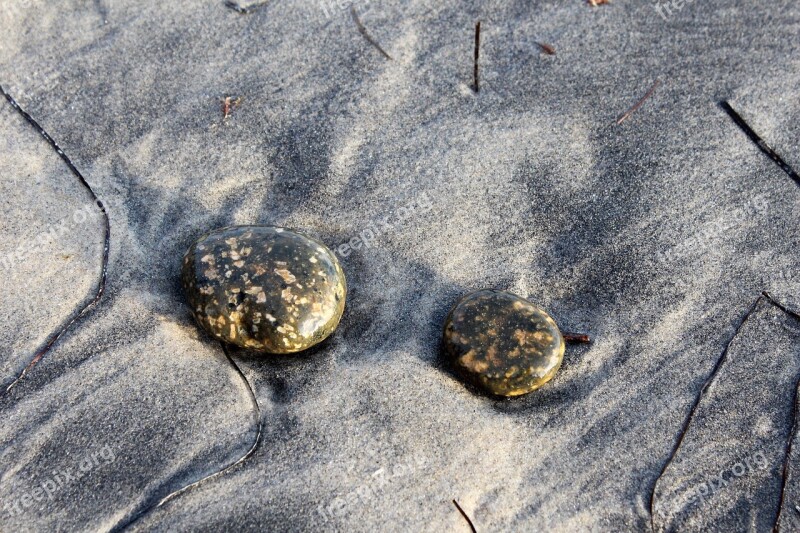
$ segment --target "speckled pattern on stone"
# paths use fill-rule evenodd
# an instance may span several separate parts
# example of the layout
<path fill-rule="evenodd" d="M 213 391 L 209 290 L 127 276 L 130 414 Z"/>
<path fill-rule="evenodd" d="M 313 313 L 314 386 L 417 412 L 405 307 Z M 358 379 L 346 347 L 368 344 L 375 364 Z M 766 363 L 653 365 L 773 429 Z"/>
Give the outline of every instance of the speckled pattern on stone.
<path fill-rule="evenodd" d="M 451 311 L 445 323 L 444 334 L 444 348 L 451 362 L 466 379 L 490 393 L 499 396 L 518 396 L 534 391 L 549 381 L 560 368 L 565 350 L 564 338 L 554 320 L 543 310 L 526 300 L 508 292 L 493 290 L 480 290 L 464 296 Z"/>
<path fill-rule="evenodd" d="M 217 338 L 242 347 L 273 353 L 292 353 L 304 350 L 326 339 L 337 326 L 345 307 L 346 283 L 344 274 L 336 256 L 322 243 L 290 230 L 264 226 L 239 226 L 215 230 L 197 240 L 184 255 L 182 275 L 183 285 L 193 314 L 200 325 Z"/>

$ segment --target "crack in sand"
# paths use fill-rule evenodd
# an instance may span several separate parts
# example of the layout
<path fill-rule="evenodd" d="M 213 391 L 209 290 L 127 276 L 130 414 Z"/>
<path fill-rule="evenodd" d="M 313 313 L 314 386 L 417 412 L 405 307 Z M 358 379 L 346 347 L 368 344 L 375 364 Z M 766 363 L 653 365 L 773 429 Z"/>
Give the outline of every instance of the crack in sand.
<path fill-rule="evenodd" d="M 9 93 L 0 84 L 0 92 L 14 109 L 41 135 L 56 152 L 84 187 L 88 190 L 102 214 L 103 218 L 105 235 L 102 261 L 101 274 L 94 297 L 83 308 L 79 310 L 55 333 L 51 335 L 44 345 L 34 356 L 28 364 L 16 378 L 5 388 L 4 393 L 8 393 L 46 354 L 59 339 L 65 334 L 67 330 L 89 311 L 101 298 L 105 290 L 110 243 L 110 221 L 104 205 L 84 177 L 54 139 L 49 135 L 35 119 L 23 109 Z"/>
<path fill-rule="evenodd" d="M 782 476 L 779 509 L 774 523 L 773 530 L 775 533 L 779 532 L 780 522 L 784 506 L 786 487 L 789 470 L 789 463 L 792 453 L 792 444 L 797 427 L 797 403 L 800 396 L 798 389 L 800 386 L 800 377 L 795 384 L 795 397 L 792 406 L 792 426 L 787 441 L 782 472 Z M 765 298 L 782 311 L 800 322 L 800 314 L 790 309 L 776 300 L 769 292 L 765 291 L 762 294 Z"/>
<path fill-rule="evenodd" d="M 727 101 L 724 101 L 719 104 L 723 109 L 737 125 L 759 148 L 763 152 L 769 157 L 800 186 L 800 175 L 778 154 L 760 137 Z M 768 298 L 774 303 L 774 299 Z"/>
<path fill-rule="evenodd" d="M 750 307 L 733 334 L 716 363 L 711 373 L 704 383 L 680 431 L 677 441 L 654 483 L 649 502 L 651 531 L 655 531 L 654 519 L 655 513 L 655 494 L 658 483 L 664 475 L 667 469 L 671 465 L 681 446 L 690 426 L 696 411 L 704 395 L 718 373 L 727 357 L 729 349 L 741 330 L 755 311 L 761 301 L 765 300 L 787 314 L 800 321 L 800 314 L 783 305 L 773 298 L 769 292 L 763 291 Z M 781 491 L 781 499 L 773 527 L 774 532 L 779 531 L 779 525 L 784 503 L 784 497 L 789 466 L 789 461 L 792 449 L 791 445 L 797 428 L 797 411 L 796 406 L 798 399 L 798 387 L 800 387 L 800 377 L 795 384 L 795 396 L 792 415 L 793 423 L 785 447 Z"/>
<path fill-rule="evenodd" d="M 786 487 L 788 478 L 789 468 L 789 464 L 792 453 L 792 444 L 797 427 L 797 412 L 798 392 L 798 387 L 800 387 L 800 377 L 795 384 L 795 396 L 792 408 L 792 424 L 789 436 L 787 440 L 782 471 L 782 475 L 779 507 L 773 527 L 773 532 L 778 533 L 780 530 L 780 522 L 784 507 Z M 780 307 L 775 301 L 774 303 Z M 797 317 L 796 315 L 791 315 Z"/>
<path fill-rule="evenodd" d="M 110 531 L 112 533 L 118 533 L 128 528 L 151 512 L 161 507 L 176 498 L 180 495 L 206 482 L 223 475 L 232 469 L 240 465 L 250 457 L 256 450 L 260 442 L 262 431 L 262 425 L 261 410 L 254 389 L 239 366 L 235 362 L 229 353 L 225 345 L 221 344 L 223 352 L 248 389 L 249 395 L 255 410 L 255 414 L 257 421 L 257 430 L 256 437 L 252 445 L 247 452 L 235 461 L 230 464 L 211 474 L 205 476 L 170 493 L 161 499 L 155 504 L 134 515 L 128 520 L 114 526 Z"/>
<path fill-rule="evenodd" d="M 451 500 L 460 513 L 464 518 L 467 522 L 469 526 L 472 533 L 478 533 L 471 519 L 455 499 Z"/>

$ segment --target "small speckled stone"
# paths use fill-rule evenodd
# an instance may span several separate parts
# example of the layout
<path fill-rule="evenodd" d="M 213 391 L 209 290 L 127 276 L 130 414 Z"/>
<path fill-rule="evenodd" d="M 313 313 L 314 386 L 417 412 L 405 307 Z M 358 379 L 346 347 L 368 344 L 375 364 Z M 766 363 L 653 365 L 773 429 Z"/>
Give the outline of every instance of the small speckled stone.
<path fill-rule="evenodd" d="M 203 236 L 190 247 L 183 260 L 182 281 L 189 304 L 197 322 L 207 331 L 223 341 L 254 350 L 284 354 L 302 351 L 322 341 L 334 331 L 344 311 L 346 292 L 345 276 L 337 258 L 323 243 L 289 230 L 266 226 L 238 226 L 218 229 Z"/>
<path fill-rule="evenodd" d="M 480 290 L 464 296 L 451 311 L 446 320 L 444 331 L 444 350 L 457 370 L 464 378 L 492 394 L 500 396 L 516 396 L 532 392 L 550 380 L 561 366 L 565 349 L 565 342 L 555 322 L 547 313 L 530 302 L 511 293 L 493 290 Z"/>

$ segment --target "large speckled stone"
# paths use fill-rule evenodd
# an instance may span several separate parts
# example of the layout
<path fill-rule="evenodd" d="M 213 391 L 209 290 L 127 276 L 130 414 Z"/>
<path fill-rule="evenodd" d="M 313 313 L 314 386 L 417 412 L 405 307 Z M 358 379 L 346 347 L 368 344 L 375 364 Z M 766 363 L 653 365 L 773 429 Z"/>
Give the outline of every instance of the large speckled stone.
<path fill-rule="evenodd" d="M 464 296 L 449 313 L 444 327 L 444 349 L 459 373 L 471 382 L 492 394 L 502 396 L 516 396 L 528 393 L 542 386 L 553 377 L 561 365 L 565 349 L 564 339 L 553 319 L 544 311 L 528 301 L 511 293 L 493 290 L 480 290 Z"/>
<path fill-rule="evenodd" d="M 334 331 L 344 311 L 346 292 L 345 276 L 335 255 L 323 244 L 318 241 L 289 230 L 266 226 L 238 226 L 215 230 L 201 237 L 186 252 L 183 263 L 182 282 L 193 313 L 198 323 L 210 333 L 224 341 L 246 348 L 273 353 L 292 353 L 304 350 L 322 341 Z"/>

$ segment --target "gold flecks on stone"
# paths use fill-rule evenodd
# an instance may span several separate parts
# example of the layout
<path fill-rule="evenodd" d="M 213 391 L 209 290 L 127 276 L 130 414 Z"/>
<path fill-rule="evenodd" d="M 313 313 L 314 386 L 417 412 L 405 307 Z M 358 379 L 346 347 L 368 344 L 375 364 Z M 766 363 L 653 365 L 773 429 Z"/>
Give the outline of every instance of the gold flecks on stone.
<path fill-rule="evenodd" d="M 246 348 L 272 353 L 295 353 L 306 349 L 324 340 L 335 330 L 344 311 L 347 287 L 344 274 L 336 256 L 320 242 L 292 231 L 268 226 L 237 226 L 215 230 L 198 239 L 187 251 L 183 263 L 182 282 L 189 304 L 198 323 L 208 332 L 221 340 Z"/>
<path fill-rule="evenodd" d="M 510 397 L 532 392 L 550 380 L 561 366 L 565 349 L 565 343 L 562 335 L 553 319 L 544 311 L 525 299 L 504 291 L 480 290 L 464 296 L 449 313 L 444 328 L 444 349 L 448 358 L 465 379 L 494 395 Z"/>

